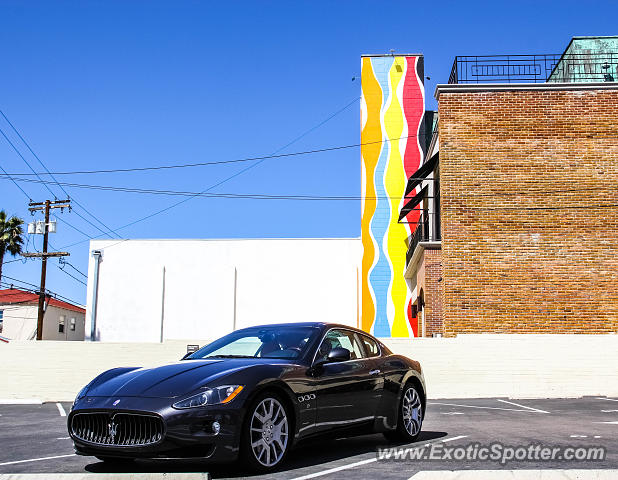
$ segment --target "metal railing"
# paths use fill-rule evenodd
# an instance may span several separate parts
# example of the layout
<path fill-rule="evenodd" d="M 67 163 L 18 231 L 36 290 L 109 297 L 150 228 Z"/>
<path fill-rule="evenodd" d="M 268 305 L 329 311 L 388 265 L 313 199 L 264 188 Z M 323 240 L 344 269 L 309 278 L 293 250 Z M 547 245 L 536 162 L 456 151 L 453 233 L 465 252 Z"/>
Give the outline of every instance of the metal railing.
<path fill-rule="evenodd" d="M 449 79 L 450 84 L 509 83 L 579 82 L 595 82 L 614 81 L 618 80 L 618 52 L 610 53 L 576 53 L 536 55 L 501 55 L 479 56 L 457 56 L 454 61 Z"/>
<path fill-rule="evenodd" d="M 409 244 L 408 249 L 406 255 L 406 265 L 408 265 L 413 255 L 415 249 L 419 242 L 430 241 L 430 230 L 429 217 L 428 210 L 423 210 L 419 219 L 416 225 L 414 232 L 410 235 L 409 240 Z"/>

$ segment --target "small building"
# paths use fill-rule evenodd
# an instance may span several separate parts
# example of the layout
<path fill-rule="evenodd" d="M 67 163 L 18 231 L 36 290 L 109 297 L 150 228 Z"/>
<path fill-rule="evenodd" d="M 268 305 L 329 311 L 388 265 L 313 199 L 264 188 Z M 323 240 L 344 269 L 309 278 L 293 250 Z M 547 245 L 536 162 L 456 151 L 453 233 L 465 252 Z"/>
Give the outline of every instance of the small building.
<path fill-rule="evenodd" d="M 36 338 L 39 294 L 13 288 L 0 290 L 0 332 L 5 339 L 12 340 L 32 340 Z M 53 298 L 48 298 L 43 323 L 43 340 L 68 341 L 84 341 L 85 308 Z"/>

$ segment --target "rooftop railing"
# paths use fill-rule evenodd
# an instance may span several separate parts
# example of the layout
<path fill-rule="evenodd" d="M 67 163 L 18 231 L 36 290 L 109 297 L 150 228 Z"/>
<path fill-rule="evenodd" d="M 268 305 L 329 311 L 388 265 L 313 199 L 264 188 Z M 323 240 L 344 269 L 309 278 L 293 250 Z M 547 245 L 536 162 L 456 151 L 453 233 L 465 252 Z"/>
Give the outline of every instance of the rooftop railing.
<path fill-rule="evenodd" d="M 450 84 L 512 83 L 579 82 L 605 82 L 618 81 L 618 52 L 604 53 L 577 53 L 534 55 L 502 55 L 480 56 L 457 56 L 454 61 L 449 80 Z"/>

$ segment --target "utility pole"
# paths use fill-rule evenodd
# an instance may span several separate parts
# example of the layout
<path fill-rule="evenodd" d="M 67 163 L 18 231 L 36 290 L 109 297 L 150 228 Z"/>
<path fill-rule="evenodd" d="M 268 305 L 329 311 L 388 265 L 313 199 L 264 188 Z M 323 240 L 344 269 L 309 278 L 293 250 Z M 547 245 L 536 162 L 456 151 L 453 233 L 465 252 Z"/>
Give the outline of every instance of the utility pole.
<path fill-rule="evenodd" d="M 43 321 L 45 310 L 45 296 L 46 270 L 48 257 L 61 257 L 71 255 L 67 252 L 48 252 L 48 239 L 50 220 L 50 210 L 58 208 L 70 208 L 70 199 L 60 201 L 59 200 L 40 202 L 29 202 L 29 209 L 32 214 L 36 211 L 44 211 L 45 220 L 44 225 L 43 251 L 40 253 L 25 253 L 21 256 L 28 258 L 41 258 L 42 262 L 39 294 L 37 327 L 37 340 L 42 340 L 43 330 Z"/>

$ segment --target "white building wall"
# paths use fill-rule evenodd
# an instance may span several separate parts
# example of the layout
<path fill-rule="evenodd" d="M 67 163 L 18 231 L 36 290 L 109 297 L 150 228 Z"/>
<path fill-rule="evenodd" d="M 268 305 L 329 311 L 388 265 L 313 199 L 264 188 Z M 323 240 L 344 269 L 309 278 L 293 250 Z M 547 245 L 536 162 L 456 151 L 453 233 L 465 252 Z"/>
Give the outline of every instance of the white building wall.
<path fill-rule="evenodd" d="M 85 318 L 85 314 L 71 310 L 50 305 L 48 305 L 44 315 L 43 334 L 43 340 L 66 341 L 84 341 Z M 36 331 L 36 325 L 39 308 L 35 307 L 34 322 L 34 328 Z M 59 324 L 62 317 L 64 321 L 64 331 L 59 333 Z M 75 330 L 71 330 L 71 320 L 75 319 Z"/>
<path fill-rule="evenodd" d="M 135 341 L 158 342 L 162 340 L 214 339 L 237 328 L 261 324 L 298 321 L 331 321 L 356 326 L 358 322 L 358 281 L 357 270 L 361 256 L 360 239 L 239 239 L 235 240 L 155 240 L 91 241 L 90 251 L 101 250 L 97 296 L 97 341 Z M 94 257 L 90 257 L 88 275 L 88 301 L 86 319 L 86 338 L 89 339 L 94 293 Z"/>
<path fill-rule="evenodd" d="M 85 315 L 82 313 L 50 305 L 48 305 L 44 315 L 43 334 L 43 340 L 55 340 L 84 341 L 84 331 Z M 4 312 L 3 330 L 2 336 L 12 340 L 30 340 L 36 338 L 37 323 L 38 315 L 38 305 L 34 304 L 22 305 L 17 305 L 5 305 L 0 307 Z M 61 316 L 64 316 L 64 333 L 60 333 L 58 328 Z M 71 319 L 75 318 L 75 331 L 71 330 Z"/>
<path fill-rule="evenodd" d="M 2 335 L 8 339 L 21 340 L 30 340 L 36 332 L 37 324 L 38 306 L 34 305 L 15 305 L 6 305 L 0 306 L 4 313 L 3 318 L 3 328 Z"/>

